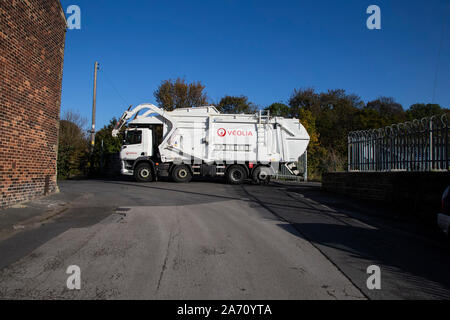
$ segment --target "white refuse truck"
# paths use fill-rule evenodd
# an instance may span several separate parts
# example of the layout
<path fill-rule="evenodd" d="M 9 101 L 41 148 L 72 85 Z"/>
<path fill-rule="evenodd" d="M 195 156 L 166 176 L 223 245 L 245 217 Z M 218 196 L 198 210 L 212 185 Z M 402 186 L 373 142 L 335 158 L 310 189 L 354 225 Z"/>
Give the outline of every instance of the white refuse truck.
<path fill-rule="evenodd" d="M 120 153 L 121 163 L 121 173 L 125 175 L 133 175 L 138 182 L 149 182 L 162 177 L 170 177 L 176 182 L 189 182 L 193 176 L 224 176 L 230 184 L 241 184 L 246 179 L 251 179 L 256 183 L 266 183 L 283 165 L 293 174 L 297 173 L 295 166 L 300 156 L 306 151 L 310 138 L 306 130 L 298 119 L 289 119 L 271 116 L 262 112 L 254 114 L 222 114 L 213 106 L 177 109 L 169 112 L 150 104 L 142 104 L 130 111 L 131 107 L 122 115 L 113 131 L 113 136 L 117 137 L 123 126 L 128 124 L 124 134 L 124 144 Z"/>

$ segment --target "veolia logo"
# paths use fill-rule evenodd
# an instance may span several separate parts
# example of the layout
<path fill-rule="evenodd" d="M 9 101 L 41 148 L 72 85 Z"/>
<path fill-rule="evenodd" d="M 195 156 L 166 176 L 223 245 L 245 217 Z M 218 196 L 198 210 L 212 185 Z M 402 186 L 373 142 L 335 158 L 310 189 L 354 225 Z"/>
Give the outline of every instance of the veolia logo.
<path fill-rule="evenodd" d="M 228 134 L 230 136 L 237 136 L 242 137 L 253 136 L 253 135 L 252 131 L 243 130 L 239 129 L 228 130 L 228 131 L 223 128 L 219 128 L 217 132 L 220 137 L 224 137 Z"/>
<path fill-rule="evenodd" d="M 223 128 L 219 128 L 217 132 L 220 137 L 224 137 L 226 134 L 226 130 Z"/>

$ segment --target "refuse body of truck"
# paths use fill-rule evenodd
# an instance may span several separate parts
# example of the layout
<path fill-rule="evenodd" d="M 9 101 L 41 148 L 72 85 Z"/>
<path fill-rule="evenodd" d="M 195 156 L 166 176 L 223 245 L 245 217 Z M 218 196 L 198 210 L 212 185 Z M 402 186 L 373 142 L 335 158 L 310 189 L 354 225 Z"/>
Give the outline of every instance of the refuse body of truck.
<path fill-rule="evenodd" d="M 122 115 L 113 131 L 113 136 L 117 137 L 123 126 L 128 123 L 124 136 L 124 144 L 120 152 L 121 164 L 121 173 L 125 175 L 133 175 L 138 182 L 149 182 L 162 177 L 170 177 L 176 182 L 189 182 L 193 176 L 223 176 L 230 184 L 241 184 L 246 179 L 251 179 L 256 183 L 266 183 L 280 169 L 280 165 L 285 167 L 293 174 L 297 173 L 296 164 L 298 160 L 306 151 L 310 138 L 306 130 L 299 120 L 271 116 L 262 112 L 254 114 L 222 114 L 213 106 L 176 109 L 172 111 L 166 111 L 151 104 L 142 104 L 130 111 L 131 107 Z"/>

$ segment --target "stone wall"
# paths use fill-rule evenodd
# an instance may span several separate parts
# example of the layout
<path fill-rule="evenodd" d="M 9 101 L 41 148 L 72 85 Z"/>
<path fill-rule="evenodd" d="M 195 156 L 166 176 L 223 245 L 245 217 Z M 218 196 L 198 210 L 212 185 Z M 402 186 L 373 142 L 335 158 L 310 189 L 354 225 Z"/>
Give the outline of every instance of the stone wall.
<path fill-rule="evenodd" d="M 339 172 L 337 173 L 328 173 L 323 175 L 322 188 L 327 191 L 347 195 L 358 199 L 369 200 L 387 204 L 404 212 L 418 215 L 429 214 L 430 219 L 435 218 L 434 214 L 440 209 L 441 198 L 444 190 L 450 185 L 450 172 L 359 172 Z"/>

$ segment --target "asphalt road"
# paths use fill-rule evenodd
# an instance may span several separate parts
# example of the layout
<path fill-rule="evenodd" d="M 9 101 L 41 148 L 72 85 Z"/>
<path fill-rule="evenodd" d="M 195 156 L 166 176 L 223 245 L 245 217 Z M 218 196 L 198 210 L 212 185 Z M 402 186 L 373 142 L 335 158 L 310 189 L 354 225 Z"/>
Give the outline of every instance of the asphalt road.
<path fill-rule="evenodd" d="M 277 185 L 261 186 L 246 185 L 233 186 L 222 183 L 202 181 L 183 184 L 164 182 L 141 184 L 130 181 L 72 181 L 60 183 L 61 193 L 48 199 L 49 204 L 58 207 L 38 223 L 24 224 L 21 229 L 0 242 L 0 298 L 27 299 L 323 299 L 429 299 L 450 297 L 450 278 L 447 274 L 450 258 L 450 252 L 445 244 L 418 236 L 366 217 L 363 213 L 344 210 L 335 210 L 323 204 L 332 196 L 324 194 L 313 185 L 294 187 Z M 371 265 L 378 265 L 381 269 L 381 290 L 368 290 L 366 268 Z M 81 290 L 68 290 L 66 269 L 71 265 L 78 265 L 81 271 Z"/>

